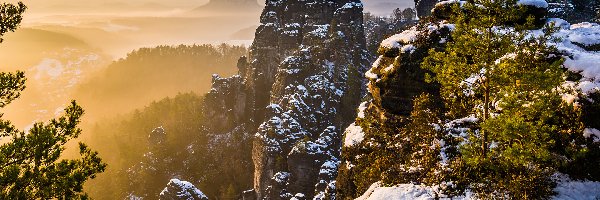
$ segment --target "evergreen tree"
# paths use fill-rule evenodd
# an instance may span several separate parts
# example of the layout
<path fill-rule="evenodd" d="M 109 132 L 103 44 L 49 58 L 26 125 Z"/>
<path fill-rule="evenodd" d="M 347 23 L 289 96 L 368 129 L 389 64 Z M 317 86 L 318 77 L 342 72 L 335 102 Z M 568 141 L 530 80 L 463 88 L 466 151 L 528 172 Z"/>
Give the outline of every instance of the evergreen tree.
<path fill-rule="evenodd" d="M 411 21 L 415 19 L 416 17 L 416 11 L 412 8 L 407 8 L 402 11 L 402 17 L 404 20 L 405 21 Z"/>
<path fill-rule="evenodd" d="M 25 11 L 27 8 L 22 2 L 18 2 L 17 5 L 6 3 L 4 3 L 0 4 L 0 42 L 2 42 L 3 41 L 2 36 L 6 33 L 10 31 L 13 32 L 16 30 L 20 23 L 22 19 L 22 15 Z"/>
<path fill-rule="evenodd" d="M 540 198 L 548 198 L 552 193 L 552 182 L 549 177 L 558 166 L 552 156 L 551 150 L 556 142 L 556 135 L 567 130 L 573 130 L 573 126 L 562 126 L 549 119 L 555 116 L 556 110 L 562 109 L 574 111 L 572 107 L 564 106 L 558 107 L 556 103 L 561 101 L 560 95 L 554 90 L 562 84 L 563 73 L 561 66 L 563 60 L 558 58 L 548 58 L 555 50 L 545 44 L 551 39 L 552 30 L 548 28 L 541 36 L 529 36 L 527 29 L 532 27 L 533 21 L 530 17 L 525 24 L 515 24 L 525 13 L 524 8 L 515 4 L 515 0 L 476 0 L 455 8 L 451 23 L 457 24 L 450 41 L 443 52 L 431 51 L 422 66 L 434 72 L 435 77 L 429 77 L 442 85 L 441 93 L 449 110 L 450 117 L 459 118 L 474 116 L 478 119 L 479 128 L 473 131 L 460 150 L 461 156 L 454 164 L 454 178 L 460 190 L 469 188 L 483 197 Z"/>
<path fill-rule="evenodd" d="M 0 148 L 0 199 L 86 199 L 87 195 L 83 191 L 83 184 L 90 178 L 95 178 L 96 174 L 103 172 L 106 166 L 98 156 L 96 152 L 91 151 L 85 144 L 80 143 L 79 147 L 81 158 L 72 160 L 59 160 L 65 149 L 67 142 L 78 137 L 82 131 L 78 126 L 84 110 L 73 101 L 65 110 L 65 114 L 57 119 L 52 120 L 48 123 L 35 123 L 29 131 L 18 131 L 9 121 L 0 119 L 0 139 L 4 140 Z M 25 88 L 25 76 L 23 72 L 10 73 L 0 72 L 0 108 L 4 107 L 17 98 Z M 24 4 L 20 2 L 16 5 L 10 4 L 0 4 L 0 37 L 6 32 L 15 30 L 21 21 L 22 15 L 26 8 Z"/>

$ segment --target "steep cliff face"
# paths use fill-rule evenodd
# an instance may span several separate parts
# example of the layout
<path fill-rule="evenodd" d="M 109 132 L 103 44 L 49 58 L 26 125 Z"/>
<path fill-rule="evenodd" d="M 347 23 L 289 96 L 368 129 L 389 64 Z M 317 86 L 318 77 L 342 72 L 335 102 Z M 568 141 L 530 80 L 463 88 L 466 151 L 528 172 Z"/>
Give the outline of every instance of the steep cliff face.
<path fill-rule="evenodd" d="M 368 59 L 362 22 L 362 4 L 355 0 L 326 1 L 322 0 L 301 1 L 297 0 L 268 0 L 261 16 L 261 24 L 256 31 L 256 36 L 247 59 L 241 59 L 238 65 L 239 75 L 229 78 L 213 77 L 213 88 L 207 97 L 208 118 L 214 119 L 214 130 L 220 132 L 235 130 L 255 134 L 252 152 L 252 159 L 255 167 L 254 180 L 254 191 L 258 199 L 276 199 L 324 197 L 327 191 L 333 191 L 339 154 L 341 147 L 341 132 L 355 116 L 355 109 L 364 93 L 364 82 L 361 74 L 365 72 Z"/>

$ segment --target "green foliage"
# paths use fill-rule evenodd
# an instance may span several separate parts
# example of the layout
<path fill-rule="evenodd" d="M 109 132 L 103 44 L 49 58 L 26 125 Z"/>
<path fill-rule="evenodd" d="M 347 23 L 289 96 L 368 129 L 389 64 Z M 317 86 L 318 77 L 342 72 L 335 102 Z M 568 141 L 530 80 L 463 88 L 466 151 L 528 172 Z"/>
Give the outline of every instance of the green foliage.
<path fill-rule="evenodd" d="M 90 140 L 90 146 L 103 150 L 102 154 L 106 156 L 107 162 L 111 165 L 111 169 L 94 180 L 88 187 L 90 196 L 105 199 L 122 199 L 131 194 L 141 197 L 153 198 L 164 188 L 171 178 L 179 178 L 190 182 L 196 186 L 210 198 L 217 198 L 231 193 L 228 187 L 232 184 L 236 194 L 240 194 L 243 189 L 251 188 L 253 168 L 251 157 L 252 142 L 250 137 L 243 135 L 244 129 L 221 135 L 211 135 L 206 125 L 207 121 L 204 116 L 204 97 L 193 93 L 187 93 L 160 100 L 130 114 L 99 122 L 92 131 L 93 136 Z M 157 126 L 165 129 L 164 139 L 155 139 L 151 137 L 152 132 Z M 107 194 L 106 190 L 113 191 Z"/>
<path fill-rule="evenodd" d="M 236 65 L 240 56 L 247 55 L 247 49 L 242 46 L 223 45 L 196 45 L 160 46 L 152 48 L 142 48 L 131 52 L 124 58 L 114 62 L 98 74 L 78 87 L 74 94 L 81 102 L 95 116 L 87 116 L 96 119 L 103 117 L 129 113 L 135 109 L 142 108 L 154 101 L 158 101 L 168 96 L 174 96 L 180 93 L 194 92 L 201 93 L 209 92 L 212 74 L 233 75 L 237 70 Z M 106 110 L 104 105 L 111 105 L 112 109 Z"/>
<path fill-rule="evenodd" d="M 2 42 L 3 41 L 2 36 L 6 33 L 10 31 L 15 31 L 18 27 L 22 20 L 22 14 L 26 11 L 27 7 L 21 2 L 18 2 L 17 5 L 12 4 L 8 3 L 1 3 L 0 6 L 0 42 Z"/>
<path fill-rule="evenodd" d="M 25 72 L 8 73 L 4 72 L 0 72 L 0 108 L 4 107 L 14 100 L 20 96 L 20 92 L 25 89 L 25 83 L 26 79 L 24 73 Z"/>
<path fill-rule="evenodd" d="M 369 141 L 369 144 L 362 144 L 344 148 L 343 158 L 351 168 L 341 167 L 339 172 L 337 189 L 339 196 L 348 198 L 360 196 L 373 183 L 381 180 L 388 185 L 393 185 L 406 183 L 425 184 L 434 184 L 446 179 L 444 175 L 439 173 L 443 170 L 441 152 L 443 147 L 449 156 L 455 154 L 456 150 L 444 148 L 446 146 L 451 146 L 456 143 L 454 139 L 444 134 L 436 124 L 440 122 L 440 116 L 443 110 L 437 109 L 439 104 L 427 94 L 422 94 L 414 99 L 414 109 L 409 118 L 398 116 L 386 116 L 382 118 L 371 114 L 366 114 L 366 117 L 357 119 L 358 123 L 365 132 L 365 141 Z"/>
<path fill-rule="evenodd" d="M 238 197 L 239 193 L 240 195 L 239 190 L 236 190 L 233 184 L 228 184 L 230 185 L 225 188 L 222 188 L 220 194 L 221 192 L 221 195 L 219 199 L 226 200 L 234 200 L 239 199 Z"/>
<path fill-rule="evenodd" d="M 522 199 L 545 199 L 552 195 L 553 183 L 549 176 L 556 172 L 561 164 L 563 156 L 572 157 L 572 152 L 578 152 L 582 150 L 571 145 L 571 150 L 565 149 L 576 135 L 581 133 L 580 112 L 572 106 L 562 102 L 561 96 L 557 91 L 566 76 L 561 67 L 563 59 L 547 57 L 557 51 L 548 46 L 553 30 L 549 28 L 544 28 L 544 33 L 538 36 L 528 35 L 527 28 L 532 27 L 533 19 L 529 18 L 526 24 L 514 24 L 524 13 L 522 8 L 514 5 L 515 1 L 499 1 L 479 0 L 454 9 L 455 15 L 449 20 L 457 25 L 452 35 L 452 40 L 443 52 L 431 51 L 429 57 L 424 60 L 423 67 L 432 71 L 436 75 L 431 79 L 443 85 L 441 93 L 449 110 L 449 117 L 456 118 L 474 116 L 479 119 L 479 128 L 473 130 L 460 150 L 460 157 L 452 163 L 453 170 L 451 179 L 456 182 L 453 189 L 461 191 L 468 188 L 475 192 L 482 198 L 508 197 Z"/>
<path fill-rule="evenodd" d="M 376 55 L 379 49 L 380 44 L 382 40 L 395 34 L 403 31 L 409 28 L 413 25 L 417 23 L 416 16 L 416 11 L 412 8 L 407 8 L 403 10 L 399 8 L 393 10 L 391 17 L 376 16 L 367 12 L 363 14 L 364 30 L 366 38 L 366 43 L 368 52 L 372 55 Z"/>
<path fill-rule="evenodd" d="M 452 41 L 447 44 L 445 51 L 439 51 L 431 50 L 430 55 L 424 60 L 423 67 L 435 73 L 434 79 L 442 85 L 442 95 L 447 103 L 452 115 L 463 116 L 476 105 L 485 105 L 484 109 L 489 109 L 489 99 L 485 103 L 484 95 L 494 94 L 500 90 L 499 86 L 510 83 L 510 74 L 516 71 L 506 72 L 499 66 L 495 62 L 510 53 L 515 52 L 517 47 L 514 42 L 524 37 L 524 32 L 506 31 L 501 31 L 497 29 L 508 28 L 506 24 L 513 21 L 523 14 L 523 10 L 514 6 L 514 1 L 490 1 L 484 0 L 465 4 L 463 7 L 455 6 L 451 23 L 455 23 L 456 27 L 452 33 Z M 488 9 L 481 8 L 473 3 L 480 4 Z M 464 82 L 470 78 L 475 79 L 471 82 Z M 472 92 L 483 95 L 471 95 Z M 477 88 L 481 91 L 470 91 Z M 474 80 L 481 80 L 477 83 Z"/>
<path fill-rule="evenodd" d="M 89 142 L 91 146 L 101 150 L 111 167 L 107 172 L 91 182 L 90 186 L 98 186 L 88 188 L 91 195 L 98 198 L 119 199 L 123 198 L 131 192 L 139 196 L 156 195 L 164 188 L 175 172 L 181 173 L 187 169 L 183 161 L 188 159 L 189 154 L 185 149 L 193 142 L 206 142 L 206 136 L 201 134 L 202 126 L 202 98 L 198 95 L 191 93 L 177 95 L 173 98 L 166 98 L 158 102 L 154 102 L 142 110 L 138 110 L 128 115 L 98 122 L 91 132 Z M 165 131 L 165 136 L 160 144 L 152 144 L 156 139 L 149 137 L 154 129 L 162 126 Z M 202 171 L 203 165 L 198 165 L 195 170 Z M 114 192 L 105 193 L 106 189 Z"/>
<path fill-rule="evenodd" d="M 85 144 L 80 143 L 79 147 L 81 158 L 74 160 L 59 160 L 65 149 L 66 143 L 80 135 L 81 131 L 77 126 L 83 113 L 83 109 L 73 102 L 65 110 L 65 115 L 57 119 L 51 120 L 49 124 L 35 123 L 28 133 L 18 131 L 7 122 L 2 120 L 2 134 L 10 138 L 10 142 L 0 146 L 0 185 L 3 189 L 0 192 L 1 199 L 37 199 L 60 198 L 72 199 L 87 198 L 87 194 L 83 193 L 83 183 L 90 178 L 95 178 L 96 174 L 103 172 L 106 167 L 96 152 L 91 151 Z"/>
<path fill-rule="evenodd" d="M 413 111 L 411 113 L 408 124 L 400 129 L 391 141 L 392 152 L 399 154 L 400 158 L 392 163 L 382 180 L 386 184 L 394 185 L 406 183 L 422 184 L 429 185 L 439 183 L 445 179 L 443 171 L 441 152 L 446 145 L 451 146 L 455 143 L 452 138 L 444 134 L 439 124 L 442 112 L 438 107 L 431 95 L 423 94 L 414 99 Z"/>
<path fill-rule="evenodd" d="M 79 143 L 79 150 L 80 158 L 74 159 L 61 159 L 67 143 L 81 135 L 81 130 L 78 126 L 84 111 L 74 100 L 65 110 L 64 115 L 47 123 L 36 122 L 29 131 L 18 131 L 10 122 L 0 119 L 0 137 L 3 141 L 0 147 L 0 199 L 88 199 L 87 194 L 83 192 L 83 185 L 88 179 L 92 179 L 105 170 L 106 164 L 98 157 L 98 153 L 91 150 L 83 143 Z M 10 73 L 0 72 L 0 108 L 4 107 L 19 97 L 21 92 L 25 89 L 25 76 L 23 72 Z M 0 36 L 9 31 L 15 31 L 22 19 L 21 15 L 27 7 L 20 2 L 16 5 L 3 3 L 0 7 Z"/>
<path fill-rule="evenodd" d="M 585 138 L 582 134 L 584 127 L 591 127 L 600 128 L 598 120 L 600 116 L 600 104 L 596 103 L 600 101 L 600 93 L 594 93 L 585 98 L 580 98 L 580 105 L 570 105 L 571 109 L 566 109 L 561 112 L 556 113 L 553 121 L 559 124 L 564 124 L 562 129 L 569 127 L 575 127 L 568 132 L 564 132 L 556 136 L 556 143 L 553 148 L 553 152 L 556 152 L 564 156 L 567 161 L 562 161 L 559 170 L 564 173 L 569 174 L 572 178 L 597 181 L 600 181 L 600 171 L 597 170 L 600 165 L 600 143 L 594 142 L 592 138 Z M 574 120 L 564 120 L 569 118 Z"/>

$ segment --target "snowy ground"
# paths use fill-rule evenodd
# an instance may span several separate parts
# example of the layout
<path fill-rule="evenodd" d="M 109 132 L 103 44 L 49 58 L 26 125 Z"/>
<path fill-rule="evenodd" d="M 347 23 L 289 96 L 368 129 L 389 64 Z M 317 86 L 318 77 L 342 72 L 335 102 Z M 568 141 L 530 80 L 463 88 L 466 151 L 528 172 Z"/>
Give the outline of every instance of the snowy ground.
<path fill-rule="evenodd" d="M 472 200 L 476 199 L 472 194 L 468 193 L 464 196 L 452 198 L 443 198 L 444 196 L 440 191 L 439 187 L 435 186 L 427 186 L 408 184 L 403 184 L 391 187 L 382 187 L 380 181 L 371 185 L 371 187 L 360 197 L 355 200 L 432 200 L 439 196 L 441 199 L 464 200 Z M 556 175 L 558 185 L 554 190 L 557 194 L 551 199 L 558 200 L 596 200 L 600 199 L 600 182 L 584 181 L 578 181 L 569 179 L 566 175 Z"/>

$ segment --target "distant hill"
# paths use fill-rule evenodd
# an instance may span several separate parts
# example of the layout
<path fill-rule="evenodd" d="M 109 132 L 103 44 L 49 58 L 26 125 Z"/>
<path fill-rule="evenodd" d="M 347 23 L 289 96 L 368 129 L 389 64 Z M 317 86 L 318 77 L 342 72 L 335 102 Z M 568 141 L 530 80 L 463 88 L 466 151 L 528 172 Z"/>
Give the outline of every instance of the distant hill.
<path fill-rule="evenodd" d="M 44 121 L 55 116 L 55 110 L 71 100 L 69 96 L 77 84 L 86 77 L 108 63 L 108 59 L 102 52 L 89 46 L 90 45 L 80 38 L 67 33 L 30 28 L 22 28 L 13 33 L 7 34 L 4 41 L 0 46 L 0 71 L 24 71 L 27 78 L 26 89 L 18 100 L 4 109 L 5 116 L 9 119 L 18 127 L 24 127 L 37 120 Z"/>
<path fill-rule="evenodd" d="M 256 28 L 257 30 L 258 26 L 252 26 L 240 30 L 232 34 L 231 34 L 230 38 L 236 40 L 250 40 L 254 39 Z"/>
<path fill-rule="evenodd" d="M 65 48 L 90 49 L 89 45 L 81 39 L 68 34 L 52 31 L 29 28 L 23 28 L 13 33 L 9 33 L 5 36 L 5 40 L 0 47 L 0 60 L 2 60 L 1 67 L 10 69 L 28 67 L 38 63 L 41 59 L 48 57 L 46 54 L 53 52 L 60 51 Z"/>
<path fill-rule="evenodd" d="M 256 0 L 211 0 L 206 4 L 198 7 L 192 10 L 189 14 L 241 14 L 260 13 L 262 9 L 262 6 L 258 4 Z"/>
<path fill-rule="evenodd" d="M 87 117 L 109 117 L 118 114 L 123 114 L 144 106 L 154 101 L 183 92 L 191 92 L 204 93 L 209 90 L 211 83 L 211 75 L 215 73 L 232 75 L 237 71 L 237 62 L 240 57 L 246 55 L 247 51 L 246 47 L 223 45 L 216 46 L 208 45 L 177 46 L 160 46 L 153 48 L 142 48 L 129 53 L 127 57 L 114 62 L 84 83 L 79 86 L 74 96 L 88 112 Z M 110 109 L 106 110 L 108 105 Z"/>

